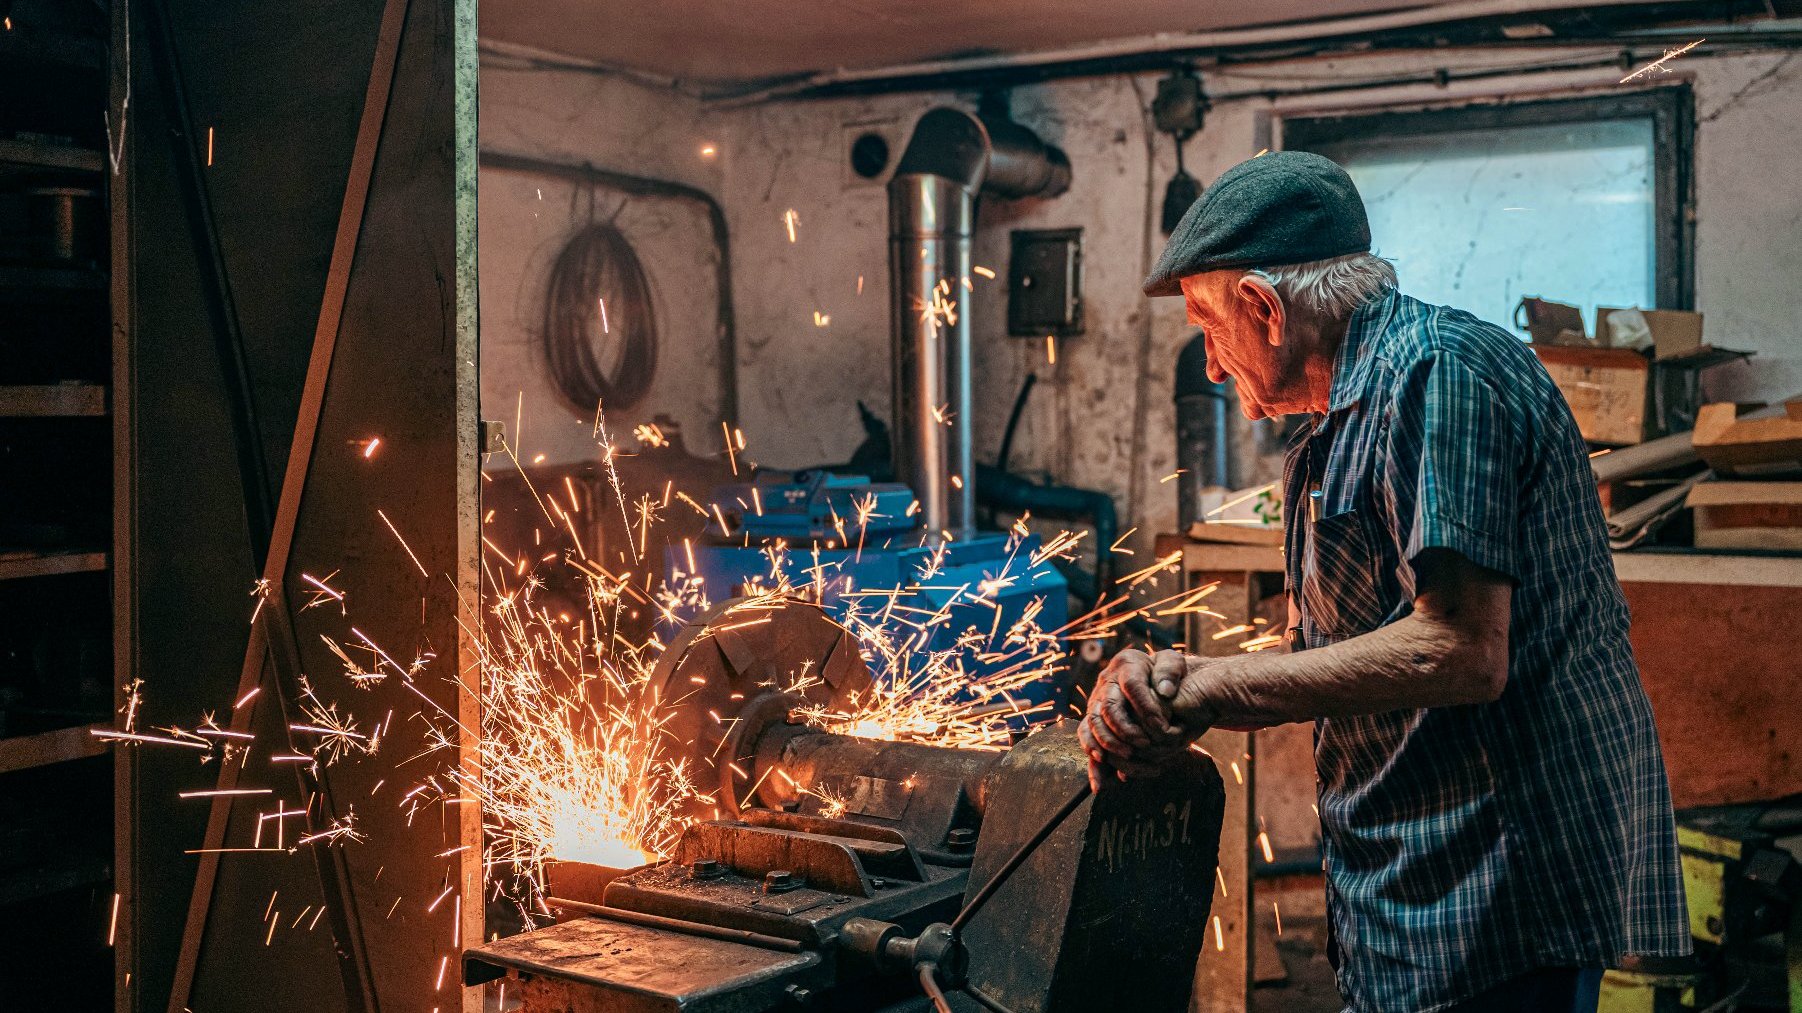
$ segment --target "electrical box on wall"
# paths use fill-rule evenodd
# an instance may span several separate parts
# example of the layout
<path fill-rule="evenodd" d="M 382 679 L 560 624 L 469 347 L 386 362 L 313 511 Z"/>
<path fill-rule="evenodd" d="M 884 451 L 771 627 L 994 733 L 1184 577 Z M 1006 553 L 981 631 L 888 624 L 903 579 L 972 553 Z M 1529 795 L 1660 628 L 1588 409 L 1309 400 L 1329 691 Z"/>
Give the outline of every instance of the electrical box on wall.
<path fill-rule="evenodd" d="M 1083 333 L 1083 313 L 1081 289 L 1081 228 L 1051 230 L 1019 230 L 1012 232 L 1009 272 L 1008 326 L 1010 335 L 1037 337 L 1049 335 L 1061 337 L 1075 336 Z"/>

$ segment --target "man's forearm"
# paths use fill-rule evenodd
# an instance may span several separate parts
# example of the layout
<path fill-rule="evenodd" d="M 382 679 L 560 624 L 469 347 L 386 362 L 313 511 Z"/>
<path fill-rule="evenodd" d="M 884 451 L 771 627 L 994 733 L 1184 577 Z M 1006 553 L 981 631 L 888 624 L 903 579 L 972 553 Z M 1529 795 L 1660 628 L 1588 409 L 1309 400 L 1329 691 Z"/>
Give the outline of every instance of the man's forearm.
<path fill-rule="evenodd" d="M 1178 721 L 1190 727 L 1220 726 L 1254 728 L 1318 718 L 1486 702 L 1498 697 L 1507 677 L 1505 637 L 1497 659 L 1494 644 L 1470 638 L 1448 624 L 1417 613 L 1375 631 L 1327 647 L 1287 654 L 1268 652 L 1224 658 L 1189 658 L 1189 670 L 1172 709 Z"/>

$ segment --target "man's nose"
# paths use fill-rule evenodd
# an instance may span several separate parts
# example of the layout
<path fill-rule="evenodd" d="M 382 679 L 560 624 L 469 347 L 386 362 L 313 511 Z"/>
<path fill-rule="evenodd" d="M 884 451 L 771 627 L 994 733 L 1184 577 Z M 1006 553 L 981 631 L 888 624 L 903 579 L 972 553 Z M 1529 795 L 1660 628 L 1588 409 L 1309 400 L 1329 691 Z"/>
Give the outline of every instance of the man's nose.
<path fill-rule="evenodd" d="M 1229 377 L 1215 357 L 1209 356 L 1206 365 L 1206 371 L 1210 380 L 1217 384 L 1225 384 Z"/>

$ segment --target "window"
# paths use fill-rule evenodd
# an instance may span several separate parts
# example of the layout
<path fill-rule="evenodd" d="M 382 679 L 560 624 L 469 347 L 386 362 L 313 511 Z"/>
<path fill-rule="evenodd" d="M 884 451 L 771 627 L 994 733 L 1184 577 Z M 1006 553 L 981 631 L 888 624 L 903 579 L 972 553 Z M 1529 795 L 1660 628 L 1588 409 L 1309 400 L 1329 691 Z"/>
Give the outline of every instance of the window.
<path fill-rule="evenodd" d="M 1688 228 L 1685 215 L 1690 99 L 1688 88 L 1666 88 L 1623 96 L 1436 110 L 1290 119 L 1283 123 L 1284 147 L 1319 152 L 1347 167 L 1367 204 L 1376 252 L 1395 261 L 1404 291 L 1426 301 L 1451 305 L 1508 327 L 1523 295 L 1579 304 L 1590 322 L 1597 306 L 1689 307 Z"/>

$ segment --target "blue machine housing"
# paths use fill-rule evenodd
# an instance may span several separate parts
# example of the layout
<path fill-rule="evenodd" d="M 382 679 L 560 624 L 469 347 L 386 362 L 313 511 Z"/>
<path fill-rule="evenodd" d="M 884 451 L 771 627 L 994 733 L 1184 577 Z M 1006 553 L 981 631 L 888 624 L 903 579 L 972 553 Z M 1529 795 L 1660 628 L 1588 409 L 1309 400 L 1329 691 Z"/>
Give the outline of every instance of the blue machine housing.
<path fill-rule="evenodd" d="M 950 619 L 934 626 L 919 651 L 951 652 L 972 628 L 981 634 L 981 645 L 960 651 L 958 661 L 974 681 L 1020 663 L 1023 652 L 1000 661 L 982 659 L 983 653 L 1005 654 L 1007 633 L 1037 601 L 1036 628 L 1048 632 L 1061 630 L 1069 620 L 1067 581 L 1048 561 L 1031 562 L 1040 540 L 992 532 L 942 544 L 918 528 L 910 515 L 914 497 L 906 485 L 868 483 L 867 479 L 814 473 L 788 484 L 723 486 L 711 498 L 733 530 L 710 529 L 710 543 L 693 547 L 694 575 L 703 578 L 709 599 L 717 601 L 746 589 L 776 586 L 773 565 L 794 586 L 818 585 L 826 611 L 842 622 L 853 607 L 867 620 L 886 606 L 890 596 L 869 592 L 901 591 L 894 614 L 916 624 L 943 609 Z M 1050 674 L 1012 694 L 1024 704 L 1061 703 L 1061 681 Z M 679 546 L 665 550 L 666 577 L 677 587 L 687 572 L 688 552 Z M 884 670 L 881 659 L 868 658 L 878 681 L 910 675 Z M 916 632 L 896 619 L 892 630 L 899 641 Z M 779 557 L 771 551 L 779 542 L 787 548 Z M 1002 582 L 984 594 L 984 582 Z"/>

